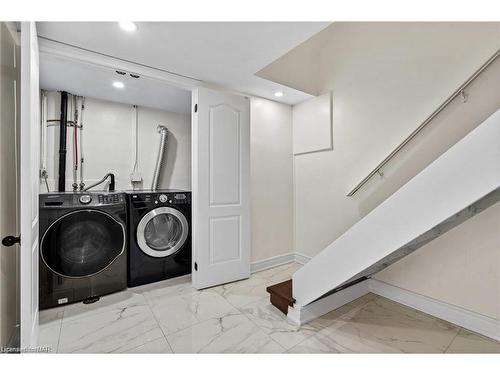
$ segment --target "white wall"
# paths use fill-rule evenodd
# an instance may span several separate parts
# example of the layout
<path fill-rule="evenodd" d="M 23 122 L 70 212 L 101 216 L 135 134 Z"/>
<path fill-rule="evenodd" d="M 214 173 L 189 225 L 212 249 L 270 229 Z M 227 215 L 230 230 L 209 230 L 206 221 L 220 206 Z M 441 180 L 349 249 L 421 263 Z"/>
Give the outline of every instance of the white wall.
<path fill-rule="evenodd" d="M 335 239 L 496 110 L 500 104 L 500 93 L 497 82 L 500 75 L 500 60 L 469 89 L 469 101 L 464 105 L 458 99 L 390 164 L 384 170 L 384 178 L 376 177 L 351 199 L 345 195 L 409 134 L 451 93 L 500 46 L 500 24 L 469 25 L 465 24 L 437 24 L 425 25 L 378 23 L 342 23 L 333 25 L 328 43 L 323 49 L 322 67 L 320 73 L 322 92 L 333 90 L 333 114 L 334 144 L 333 151 L 295 156 L 296 212 L 296 250 L 312 256 Z"/>
<path fill-rule="evenodd" d="M 252 206 L 252 261 L 258 261 L 293 251 L 293 175 L 291 106 L 264 99 L 252 98 L 251 103 L 251 184 Z M 84 172 L 86 184 L 98 181 L 108 171 L 115 172 L 116 189 L 131 189 L 130 176 L 134 164 L 135 130 L 134 110 L 131 106 L 87 97 L 84 118 L 84 151 L 85 161 Z M 191 132 L 190 115 L 186 115 L 139 107 L 139 168 L 144 180 L 143 188 L 150 188 L 159 142 L 159 134 L 155 131 L 158 124 L 166 125 L 170 131 L 166 159 L 166 167 L 161 177 L 161 187 L 191 190 Z M 54 179 L 57 175 L 59 126 L 50 126 L 48 130 L 48 167 L 50 189 L 54 191 Z M 66 188 L 69 192 L 72 188 L 72 144 L 73 128 L 68 128 Z M 48 119 L 59 118 L 60 104 L 60 95 L 56 92 L 48 92 Z M 45 185 L 41 184 L 41 191 L 46 191 Z"/>
<path fill-rule="evenodd" d="M 252 210 L 252 261 L 258 261 L 293 251 L 293 168 L 292 145 L 291 110 L 290 106 L 259 98 L 251 98 L 251 188 Z"/>
<path fill-rule="evenodd" d="M 266 75 L 272 67 L 276 73 L 274 80 L 280 82 L 283 74 L 295 77 L 292 81 L 299 79 L 301 73 L 282 68 L 287 65 L 307 70 L 310 56 L 317 56 L 314 78 L 306 74 L 307 79 L 319 93 L 333 90 L 333 116 L 334 142 L 333 151 L 295 156 L 295 175 L 296 251 L 314 256 L 485 119 L 500 106 L 500 60 L 482 74 L 467 91 L 469 100 L 464 104 L 458 98 L 385 168 L 383 177 L 376 177 L 352 198 L 345 197 L 347 193 L 409 134 L 451 93 L 500 47 L 500 23 L 437 23 L 429 24 L 407 23 L 336 23 L 299 47 L 303 52 L 295 50 L 279 59 L 276 66 L 266 68 Z M 467 289 L 456 283 L 456 271 L 442 265 L 440 276 L 427 264 L 443 262 L 430 251 L 418 251 L 401 266 L 391 275 L 391 284 L 436 297 L 463 293 L 462 300 L 453 299 L 457 304 L 481 313 L 492 315 L 491 295 L 500 295 L 500 284 L 492 282 L 483 284 L 484 292 L 463 302 L 475 285 L 472 279 Z M 452 238 L 460 235 L 462 227 L 458 227 L 438 243 L 445 248 L 453 246 L 456 259 L 464 259 L 471 255 L 470 247 Z M 496 247 L 490 247 L 484 253 L 483 265 L 467 263 L 462 270 L 470 274 L 479 271 L 485 264 L 498 262 L 492 255 Z M 492 227 L 491 216 L 481 215 L 474 219 L 486 227 Z M 421 276 L 404 282 L 405 275 L 417 274 Z M 424 278 L 428 287 L 422 288 L 420 283 Z M 491 237 L 485 246 L 494 246 Z M 488 236 L 495 236 L 497 232 L 490 232 Z"/>
<path fill-rule="evenodd" d="M 471 310 L 496 319 L 500 319 L 500 202 L 431 242 L 412 254 L 376 275 L 376 279 L 455 305 Z"/>
<path fill-rule="evenodd" d="M 114 172 L 117 190 L 133 189 L 129 179 L 134 165 L 135 135 L 135 114 L 132 106 L 108 101 L 86 98 L 84 115 L 83 146 L 85 160 L 84 167 L 84 178 L 87 186 L 99 180 L 108 172 Z M 138 170 L 142 173 L 143 181 L 142 188 L 150 189 L 159 143 L 159 135 L 156 129 L 159 123 L 169 128 L 169 135 L 164 170 L 160 177 L 160 187 L 191 190 L 191 124 L 190 115 L 168 112 L 139 106 L 138 111 L 139 135 Z M 49 126 L 47 135 L 48 141 L 47 166 L 51 191 L 57 184 L 59 133 L 59 126 Z M 73 128 L 68 128 L 67 146 L 66 191 L 72 191 Z M 58 119 L 60 110 L 60 94 L 56 92 L 48 92 L 48 119 Z M 40 191 L 46 191 L 46 187 L 42 184 Z M 103 184 L 98 190 L 108 186 Z"/>

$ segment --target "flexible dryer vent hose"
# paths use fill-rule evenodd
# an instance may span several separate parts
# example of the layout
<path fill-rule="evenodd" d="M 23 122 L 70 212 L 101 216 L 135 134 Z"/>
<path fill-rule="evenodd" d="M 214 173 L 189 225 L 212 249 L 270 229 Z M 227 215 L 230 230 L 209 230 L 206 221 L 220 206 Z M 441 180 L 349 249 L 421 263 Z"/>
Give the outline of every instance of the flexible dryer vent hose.
<path fill-rule="evenodd" d="M 158 184 L 159 178 L 164 162 L 164 156 L 166 149 L 168 130 L 165 126 L 159 125 L 157 129 L 158 133 L 160 133 L 161 138 L 160 139 L 160 144 L 157 157 L 151 188 L 152 191 L 156 191 L 158 188 Z"/>

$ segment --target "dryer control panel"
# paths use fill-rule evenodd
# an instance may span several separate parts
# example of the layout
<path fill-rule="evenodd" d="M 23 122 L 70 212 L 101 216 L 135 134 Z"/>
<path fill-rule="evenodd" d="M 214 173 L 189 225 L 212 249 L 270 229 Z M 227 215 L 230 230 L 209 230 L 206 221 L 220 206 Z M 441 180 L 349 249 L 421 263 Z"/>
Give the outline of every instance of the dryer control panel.
<path fill-rule="evenodd" d="M 183 204 L 191 204 L 191 192 L 177 191 L 172 192 L 168 191 L 161 191 L 159 192 L 139 192 L 130 194 L 131 201 L 134 203 L 140 203 L 156 205 Z"/>

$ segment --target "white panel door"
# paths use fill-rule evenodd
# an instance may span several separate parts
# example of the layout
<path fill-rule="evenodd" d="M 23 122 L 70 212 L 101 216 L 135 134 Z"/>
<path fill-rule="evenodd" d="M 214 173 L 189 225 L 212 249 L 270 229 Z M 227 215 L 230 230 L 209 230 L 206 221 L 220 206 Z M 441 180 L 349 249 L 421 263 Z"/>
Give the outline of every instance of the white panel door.
<path fill-rule="evenodd" d="M 246 278 L 250 276 L 250 193 L 249 189 L 250 169 L 250 103 L 249 98 L 202 88 L 193 91 L 192 150 L 193 154 L 193 166 L 192 170 L 193 192 L 192 240 L 193 252 L 193 286 L 199 289 Z"/>
<path fill-rule="evenodd" d="M 21 312 L 20 316 L 21 342 L 21 348 L 28 348 L 36 345 L 38 333 L 38 224 L 39 150 L 40 112 L 39 77 L 39 63 L 36 27 L 34 22 L 22 22 L 21 27 L 21 116 L 20 149 L 21 172 L 20 179 L 20 210 L 21 244 L 20 274 L 21 284 Z"/>

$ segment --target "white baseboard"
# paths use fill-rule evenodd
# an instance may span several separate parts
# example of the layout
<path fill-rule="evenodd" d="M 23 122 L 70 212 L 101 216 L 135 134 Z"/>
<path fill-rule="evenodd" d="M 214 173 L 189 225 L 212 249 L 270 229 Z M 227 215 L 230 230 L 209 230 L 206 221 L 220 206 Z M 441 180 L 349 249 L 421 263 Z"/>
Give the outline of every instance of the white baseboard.
<path fill-rule="evenodd" d="M 299 263 L 303 265 L 307 263 L 312 257 L 296 252 L 295 255 L 295 262 Z"/>
<path fill-rule="evenodd" d="M 496 340 L 500 341 L 500 321 L 472 311 L 441 301 L 407 290 L 376 280 L 370 278 L 368 286 L 369 291 L 415 309 L 465 328 Z"/>
<path fill-rule="evenodd" d="M 251 273 L 253 273 L 261 271 L 278 266 L 293 262 L 295 261 L 295 253 L 288 253 L 286 254 L 280 255 L 269 258 L 251 263 Z"/>
<path fill-rule="evenodd" d="M 371 292 L 436 317 L 491 338 L 500 341 L 500 320 L 495 319 L 457 306 L 373 279 L 369 279 L 302 307 L 291 307 L 286 318 L 294 324 L 299 325 L 304 324 L 362 296 L 367 293 Z M 293 262 L 305 264 L 312 258 L 299 253 L 288 253 L 251 263 L 251 269 L 252 273 Z"/>
<path fill-rule="evenodd" d="M 305 306 L 299 307 L 289 307 L 287 318 L 292 324 L 299 325 L 305 324 L 321 316 L 346 304 L 368 293 L 369 291 L 368 280 L 364 280 L 338 292 L 313 302 Z"/>
<path fill-rule="evenodd" d="M 265 270 L 271 268 L 290 263 L 295 262 L 302 264 L 307 263 L 311 258 L 311 257 L 298 253 L 291 252 L 284 254 L 268 258 L 263 260 L 257 261 L 251 263 L 251 273 L 253 273 Z"/>

